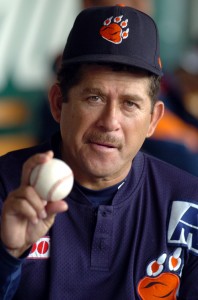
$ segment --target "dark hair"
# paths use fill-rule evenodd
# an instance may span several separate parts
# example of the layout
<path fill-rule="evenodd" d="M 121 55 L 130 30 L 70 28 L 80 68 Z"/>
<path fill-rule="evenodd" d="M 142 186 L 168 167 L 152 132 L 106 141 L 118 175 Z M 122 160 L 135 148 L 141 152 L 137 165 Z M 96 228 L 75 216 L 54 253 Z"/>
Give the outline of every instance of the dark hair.
<path fill-rule="evenodd" d="M 66 66 L 62 65 L 57 73 L 57 77 L 63 98 L 63 102 L 67 102 L 68 98 L 68 93 L 71 88 L 79 83 L 82 78 L 83 73 L 82 70 L 82 66 L 86 64 L 73 64 Z M 148 93 L 150 98 L 151 98 L 152 106 L 152 108 L 157 100 L 157 98 L 159 93 L 160 87 L 161 78 L 160 77 L 142 69 L 130 66 L 122 65 L 123 64 L 109 63 L 97 63 L 97 64 L 106 66 L 110 67 L 113 71 L 118 72 L 125 71 L 127 72 L 147 75 L 150 80 L 150 85 Z"/>

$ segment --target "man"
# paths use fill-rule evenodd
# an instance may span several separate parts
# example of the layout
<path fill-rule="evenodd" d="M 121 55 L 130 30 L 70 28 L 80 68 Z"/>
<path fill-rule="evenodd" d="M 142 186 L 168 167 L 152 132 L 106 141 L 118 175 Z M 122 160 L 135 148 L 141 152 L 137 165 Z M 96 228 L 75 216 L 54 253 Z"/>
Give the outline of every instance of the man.
<path fill-rule="evenodd" d="M 49 94 L 51 109 L 54 119 L 60 123 L 60 134 L 55 135 L 51 141 L 39 146 L 10 153 L 0 159 L 1 200 L 2 204 L 0 256 L 0 299 L 75 299 L 116 300 L 141 299 L 145 300 L 162 299 L 196 299 L 198 292 L 196 280 L 198 273 L 197 219 L 198 205 L 198 191 L 197 178 L 138 151 L 145 139 L 153 134 L 158 122 L 163 115 L 164 107 L 162 101 L 157 100 L 160 78 L 162 74 L 156 25 L 149 16 L 132 8 L 120 6 L 86 9 L 78 15 L 70 34 L 62 58 L 62 64 L 58 77 Z M 31 171 L 35 166 L 51 159 L 53 155 L 64 160 L 73 170 L 75 181 L 73 189 L 67 199 L 51 203 L 39 198 L 33 187 L 28 184 Z"/>

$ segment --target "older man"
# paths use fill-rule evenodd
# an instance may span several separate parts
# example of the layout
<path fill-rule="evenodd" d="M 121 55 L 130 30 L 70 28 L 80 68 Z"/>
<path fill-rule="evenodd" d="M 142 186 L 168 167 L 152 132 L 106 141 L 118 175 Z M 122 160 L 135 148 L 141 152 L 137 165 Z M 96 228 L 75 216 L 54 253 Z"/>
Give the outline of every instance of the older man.
<path fill-rule="evenodd" d="M 0 158 L 1 237 L 0 250 L 0 299 L 29 299 L 109 300 L 134 299 L 152 300 L 161 299 L 197 299 L 198 287 L 195 279 L 198 275 L 197 217 L 198 209 L 198 179 L 139 151 L 145 139 L 152 135 L 158 122 L 163 115 L 164 107 L 163 103 L 157 99 L 162 71 L 157 30 L 154 21 L 147 15 L 130 7 L 114 6 L 86 9 L 79 14 L 69 35 L 62 58 L 62 65 L 57 78 L 49 94 L 52 115 L 60 125 L 60 132 L 49 141 L 36 147 L 12 152 Z M 52 203 L 40 198 L 29 182 L 30 173 L 35 166 L 52 159 L 53 155 L 63 160 L 72 168 L 75 179 L 73 188 L 68 198 Z"/>

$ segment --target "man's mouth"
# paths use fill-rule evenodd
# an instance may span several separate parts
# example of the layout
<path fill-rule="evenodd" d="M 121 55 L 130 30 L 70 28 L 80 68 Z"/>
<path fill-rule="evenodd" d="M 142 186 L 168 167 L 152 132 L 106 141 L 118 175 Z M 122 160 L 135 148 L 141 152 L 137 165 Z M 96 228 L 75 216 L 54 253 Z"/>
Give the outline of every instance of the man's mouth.
<path fill-rule="evenodd" d="M 113 136 L 108 134 L 92 133 L 93 134 L 89 134 L 86 138 L 86 143 L 102 149 L 116 149 L 120 150 L 122 148 L 122 144 L 120 140 L 120 139 L 117 138 Z"/>
<path fill-rule="evenodd" d="M 94 144 L 102 147 L 111 148 L 118 148 L 114 145 L 105 143 L 97 142 L 91 142 L 91 144 Z"/>

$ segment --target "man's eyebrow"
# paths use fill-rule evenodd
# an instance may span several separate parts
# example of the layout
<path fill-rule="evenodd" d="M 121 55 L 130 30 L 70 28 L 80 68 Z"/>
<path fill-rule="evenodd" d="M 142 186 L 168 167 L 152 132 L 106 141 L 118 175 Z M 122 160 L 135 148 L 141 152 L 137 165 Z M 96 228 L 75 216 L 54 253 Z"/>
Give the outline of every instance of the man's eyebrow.
<path fill-rule="evenodd" d="M 125 99 L 126 99 L 137 102 L 143 102 L 144 101 L 144 97 L 137 94 L 125 94 L 122 96 L 124 100 Z"/>
<path fill-rule="evenodd" d="M 85 87 L 87 88 L 83 88 L 81 91 L 82 94 L 96 94 L 101 95 L 102 94 L 102 90 L 98 88 L 91 88 Z"/>
<path fill-rule="evenodd" d="M 101 96 L 105 94 L 104 92 L 105 91 L 100 88 L 92 88 L 86 87 L 82 89 L 81 92 L 82 95 L 91 94 L 95 94 Z M 136 102 L 142 102 L 144 101 L 144 97 L 140 96 L 142 95 L 130 93 L 127 93 L 122 95 L 121 96 L 122 99 L 126 99 Z"/>

